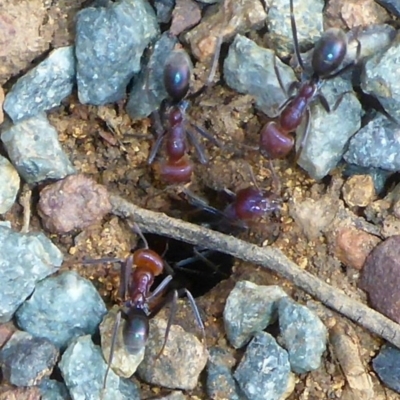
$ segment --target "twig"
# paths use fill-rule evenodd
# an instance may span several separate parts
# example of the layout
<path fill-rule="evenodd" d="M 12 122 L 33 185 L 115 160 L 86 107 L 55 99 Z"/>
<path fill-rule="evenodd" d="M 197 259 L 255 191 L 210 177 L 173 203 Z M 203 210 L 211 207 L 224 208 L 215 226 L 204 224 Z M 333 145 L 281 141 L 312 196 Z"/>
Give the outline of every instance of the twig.
<path fill-rule="evenodd" d="M 131 217 L 144 231 L 163 235 L 195 245 L 229 254 L 240 259 L 265 267 L 277 273 L 320 301 L 325 305 L 333 309 L 396 346 L 400 348 L 400 326 L 376 311 L 357 301 L 350 298 L 342 291 L 329 285 L 307 272 L 302 270 L 279 250 L 272 247 L 260 247 L 236 238 L 176 219 L 169 217 L 164 214 L 143 209 L 117 196 L 110 196 L 114 214 L 127 218 Z"/>

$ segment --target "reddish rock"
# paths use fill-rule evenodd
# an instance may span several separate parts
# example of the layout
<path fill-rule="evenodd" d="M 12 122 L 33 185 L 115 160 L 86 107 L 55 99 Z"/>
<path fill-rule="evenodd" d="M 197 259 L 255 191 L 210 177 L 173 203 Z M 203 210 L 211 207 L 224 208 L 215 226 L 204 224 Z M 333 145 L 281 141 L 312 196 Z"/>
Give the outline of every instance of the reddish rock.
<path fill-rule="evenodd" d="M 343 227 L 336 233 L 335 244 L 333 250 L 334 254 L 345 266 L 357 269 L 361 269 L 363 266 L 367 257 L 370 253 L 378 244 L 381 240 L 377 237 L 361 230 L 349 227 Z"/>
<path fill-rule="evenodd" d="M 176 36 L 198 24 L 201 19 L 201 11 L 200 7 L 197 3 L 192 0 L 176 0 L 176 4 L 172 16 L 172 21 L 171 26 L 169 30 L 171 34 Z"/>
<path fill-rule="evenodd" d="M 359 284 L 360 288 L 364 290 L 368 293 L 371 306 L 375 309 L 400 324 L 400 236 L 392 236 L 377 246 L 369 255 L 364 266 Z"/>
<path fill-rule="evenodd" d="M 64 179 L 46 187 L 41 192 L 38 207 L 38 212 L 42 219 L 45 228 L 51 232 L 63 234 L 79 229 L 84 229 L 102 219 L 105 215 L 111 211 L 111 206 L 107 190 L 90 178 L 80 175 L 71 175 Z"/>
<path fill-rule="evenodd" d="M 365 207 L 369 205 L 374 199 L 376 195 L 374 184 L 372 176 L 368 175 L 355 175 L 350 177 L 343 186 L 342 191 L 343 196 L 344 200 L 349 207 Z"/>

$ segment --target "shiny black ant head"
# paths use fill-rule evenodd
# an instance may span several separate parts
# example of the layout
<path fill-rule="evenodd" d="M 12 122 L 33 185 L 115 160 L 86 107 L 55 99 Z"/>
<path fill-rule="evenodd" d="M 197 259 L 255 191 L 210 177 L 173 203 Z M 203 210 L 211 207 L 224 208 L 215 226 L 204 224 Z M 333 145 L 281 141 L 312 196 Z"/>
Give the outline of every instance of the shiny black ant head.
<path fill-rule="evenodd" d="M 343 61 L 347 51 L 347 40 L 346 35 L 343 30 L 336 28 L 331 28 L 324 32 L 322 36 L 315 45 L 312 60 L 312 68 L 317 75 L 321 77 L 326 77 L 337 69 Z"/>
<path fill-rule="evenodd" d="M 164 69 L 164 85 L 169 96 L 176 102 L 181 101 L 186 95 L 189 89 L 190 80 L 191 76 L 192 64 L 188 54 L 183 50 L 175 50 L 168 56 Z"/>
<path fill-rule="evenodd" d="M 126 319 L 123 331 L 123 340 L 127 350 L 131 354 L 136 354 L 145 348 L 149 333 L 149 321 L 148 317 L 145 312 L 141 309 L 137 308 L 132 308 L 128 310 L 126 315 Z"/>

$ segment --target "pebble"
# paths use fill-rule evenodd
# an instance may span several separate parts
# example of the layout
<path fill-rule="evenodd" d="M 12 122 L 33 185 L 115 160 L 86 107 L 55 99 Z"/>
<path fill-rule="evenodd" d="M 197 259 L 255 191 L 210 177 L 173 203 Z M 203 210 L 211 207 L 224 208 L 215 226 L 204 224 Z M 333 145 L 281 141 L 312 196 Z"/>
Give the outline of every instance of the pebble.
<path fill-rule="evenodd" d="M 15 83 L 7 94 L 4 104 L 4 109 L 11 119 L 16 123 L 28 118 L 33 117 L 42 112 L 60 105 L 61 101 L 72 93 L 73 87 L 75 83 L 75 59 L 73 46 L 69 46 L 56 49 L 42 62 L 23 76 Z"/>
<path fill-rule="evenodd" d="M 55 233 L 64 234 L 79 229 L 84 229 L 101 220 L 107 214 L 111 211 L 111 205 L 107 189 L 103 186 L 98 184 L 92 179 L 81 174 L 69 176 L 62 180 L 46 186 L 40 193 L 40 199 L 38 205 L 38 212 L 42 220 L 44 227 L 49 231 Z"/>
<path fill-rule="evenodd" d="M 62 357 L 59 366 L 62 376 L 73 400 L 101 400 L 140 400 L 140 395 L 137 385 L 133 382 L 123 378 L 119 378 L 111 369 L 109 372 L 104 392 L 102 388 L 107 365 L 102 356 L 100 347 L 93 344 L 90 336 L 86 335 L 74 339 L 69 345 Z"/>
<path fill-rule="evenodd" d="M 176 36 L 198 24 L 201 19 L 201 9 L 198 3 L 192 0 L 176 0 L 176 5 L 173 11 L 172 16 L 172 22 L 169 31 L 171 35 Z"/>
<path fill-rule="evenodd" d="M 266 400 L 286 398 L 284 394 L 293 391 L 288 353 L 278 345 L 276 341 L 270 334 L 263 332 L 258 332 L 249 344 L 244 355 L 235 372 L 234 376 L 240 387 L 248 399 L 257 400 Z"/>
<path fill-rule="evenodd" d="M 71 400 L 70 395 L 69 397 L 68 391 L 64 383 L 51 379 L 44 378 L 41 382 L 39 386 L 41 395 L 41 400 Z"/>
<path fill-rule="evenodd" d="M 379 168 L 390 171 L 398 171 L 400 168 L 400 126 L 387 118 L 383 114 L 378 114 L 375 118 L 357 132 L 352 138 L 349 143 L 348 149 L 343 158 L 349 163 L 358 165 L 364 167 L 368 167 Z"/>
<path fill-rule="evenodd" d="M 215 13 L 210 13 L 204 16 L 199 24 L 184 36 L 185 39 L 190 45 L 192 53 L 198 60 L 202 61 L 209 60 L 215 54 L 218 38 L 221 37 L 223 42 L 230 40 L 238 33 L 244 34 L 252 30 L 257 30 L 263 26 L 267 16 L 262 3 L 258 0 L 226 0 L 218 5 L 218 11 Z M 225 8 L 230 11 L 227 14 Z"/>
<path fill-rule="evenodd" d="M 81 104 L 87 104 L 102 105 L 119 101 L 125 97 L 126 88 L 130 80 L 140 69 L 140 61 L 144 50 L 152 40 L 156 38 L 159 33 L 159 29 L 154 11 L 147 0 L 120 0 L 105 7 L 91 7 L 81 10 L 76 16 L 76 48 L 78 95 Z"/>
<path fill-rule="evenodd" d="M 152 319 L 150 322 L 150 332 L 148 341 L 146 346 L 145 357 L 143 361 L 138 368 L 138 374 L 141 379 L 151 384 L 169 388 L 188 390 L 193 390 L 196 386 L 198 382 L 199 376 L 206 364 L 208 355 L 204 345 L 192 334 L 185 332 L 179 325 L 172 325 L 169 334 L 167 343 L 161 356 L 157 359 L 160 350 L 164 342 L 166 326 L 166 321 L 159 319 Z"/>
<path fill-rule="evenodd" d="M 16 314 L 16 320 L 19 327 L 36 337 L 46 338 L 60 348 L 65 348 L 70 340 L 78 336 L 95 333 L 106 311 L 104 302 L 91 282 L 72 271 L 66 271 L 59 275 L 45 279 L 37 284 L 33 294 L 18 310 Z"/>
<path fill-rule="evenodd" d="M 235 359 L 228 351 L 220 347 L 213 347 L 209 349 L 209 359 L 207 365 L 207 380 L 206 387 L 207 393 L 210 399 L 240 400 L 241 398 L 237 384 L 233 377 L 232 368 L 235 364 Z"/>
<path fill-rule="evenodd" d="M 361 77 L 361 87 L 364 92 L 377 98 L 379 102 L 389 114 L 400 123 L 400 81 L 398 75 L 397 67 L 400 56 L 400 34 L 397 35 L 390 47 L 383 52 L 379 52 L 372 57 L 363 64 L 363 69 Z"/>
<path fill-rule="evenodd" d="M 58 134 L 55 128 L 49 122 L 45 114 L 40 114 L 34 117 L 5 128 L 2 132 L 1 139 L 11 161 L 19 173 L 26 182 L 30 184 L 37 183 L 49 179 L 61 179 L 68 175 L 75 173 L 75 169 L 64 152 L 58 139 Z"/>
<path fill-rule="evenodd" d="M 236 348 L 240 348 L 249 342 L 255 333 L 264 329 L 276 320 L 277 314 L 278 301 L 283 297 L 287 296 L 285 292 L 278 286 L 260 286 L 248 281 L 238 281 L 229 295 L 227 299 L 223 315 L 225 329 L 229 342 Z"/>
<path fill-rule="evenodd" d="M 381 241 L 378 237 L 356 228 L 350 227 L 341 227 L 336 234 L 332 250 L 336 258 L 347 267 L 353 268 L 361 270 L 365 262 L 367 257 L 370 253 Z"/>
<path fill-rule="evenodd" d="M 175 5 L 175 0 L 155 0 L 154 2 L 154 6 L 156 11 L 157 17 L 157 19 L 159 23 L 163 23 L 165 24 L 170 22 L 171 21 L 173 9 Z"/>
<path fill-rule="evenodd" d="M 377 2 L 385 8 L 396 17 L 400 17 L 400 4 L 398 0 L 376 0 Z"/>
<path fill-rule="evenodd" d="M 118 330 L 117 337 L 115 342 L 113 356 L 111 366 L 115 373 L 126 378 L 131 377 L 136 371 L 138 366 L 143 360 L 145 352 L 145 348 L 137 354 L 132 354 L 128 352 L 124 344 L 122 334 L 125 323 L 125 319 L 121 318 L 121 322 Z M 105 316 L 100 326 L 101 346 L 104 359 L 109 360 L 111 346 L 113 339 L 114 329 L 117 313 L 121 309 L 117 306 L 114 306 Z"/>
<path fill-rule="evenodd" d="M 168 395 L 161 397 L 158 398 L 158 400 L 188 400 L 189 398 L 180 391 L 173 391 Z"/>
<path fill-rule="evenodd" d="M 0 299 L 0 322 L 5 322 L 9 321 L 17 309 L 33 291 L 36 283 L 54 272 L 61 266 L 63 259 L 63 255 L 53 243 L 42 233 L 28 233 L 24 234 L 14 231 L 6 226 L 0 225 L 0 280 L 1 284 Z"/>
<path fill-rule="evenodd" d="M 367 292 L 372 307 L 383 314 L 390 318 L 395 322 L 400 323 L 400 293 L 398 289 L 400 284 L 400 236 L 396 235 L 387 239 L 374 248 L 368 257 L 362 270 L 361 278 L 359 282 L 359 287 Z"/>
<path fill-rule="evenodd" d="M 42 398 L 38 387 L 18 388 L 4 385 L 1 392 L 0 397 L 1 400 L 42 400 Z"/>
<path fill-rule="evenodd" d="M 177 39 L 165 32 L 155 44 L 149 60 L 146 66 L 143 66 L 142 70 L 134 84 L 130 92 L 126 110 L 132 119 L 138 119 L 146 117 L 152 112 L 160 107 L 162 100 L 168 97 L 164 84 L 164 78 L 163 78 L 165 62 L 177 43 Z"/>
<path fill-rule="evenodd" d="M 384 344 L 380 350 L 379 354 L 373 359 L 372 363 L 372 367 L 375 373 L 376 373 L 386 386 L 398 393 L 400 393 L 400 383 L 399 379 L 400 371 L 400 349 L 397 348 L 388 344 Z"/>
<path fill-rule="evenodd" d="M 376 196 L 373 178 L 371 175 L 354 175 L 348 179 L 343 186 L 342 191 L 343 198 L 346 204 L 350 207 L 365 207 L 369 205 L 374 200 Z"/>
<path fill-rule="evenodd" d="M 20 187 L 20 179 L 18 174 L 16 170 L 10 162 L 4 157 L 0 156 L 0 214 L 6 213 L 10 209 L 14 203 L 18 192 Z"/>
<path fill-rule="evenodd" d="M 20 387 L 37 385 L 43 378 L 49 376 L 52 372 L 55 365 L 58 359 L 59 351 L 51 342 L 46 339 L 32 336 L 28 333 L 20 331 L 16 331 L 5 345 L 0 352 L 0 362 L 3 379 L 16 386 Z"/>
<path fill-rule="evenodd" d="M 297 80 L 292 69 L 275 57 L 275 53 L 272 51 L 259 46 L 251 40 L 241 35 L 237 35 L 231 45 L 223 66 L 224 78 L 228 86 L 237 91 L 244 94 L 248 94 L 254 97 L 256 102 L 257 107 L 270 117 L 274 117 L 277 113 L 279 107 L 287 98 L 281 88 L 273 66 L 274 58 L 276 59 L 276 63 L 285 89 L 288 90 L 291 83 Z"/>
<path fill-rule="evenodd" d="M 281 343 L 288 352 L 291 370 L 299 374 L 309 372 L 318 369 L 321 364 L 321 358 L 326 348 L 327 336 L 328 335 L 326 327 L 316 314 L 306 307 L 297 303 L 288 297 L 284 297 L 279 300 L 278 311 Z"/>
<path fill-rule="evenodd" d="M 272 2 L 269 8 L 267 22 L 268 34 L 266 35 L 267 43 L 267 47 L 273 48 L 279 57 L 284 58 L 293 54 L 293 38 L 290 20 L 290 9 L 288 0 L 277 0 Z M 294 0 L 294 11 L 299 42 L 301 48 L 309 47 L 317 41 L 323 31 L 323 16 L 324 0 Z"/>
<path fill-rule="evenodd" d="M 0 85 L 0 125 L 4 120 L 3 106 L 4 100 L 4 91 L 2 87 Z"/>

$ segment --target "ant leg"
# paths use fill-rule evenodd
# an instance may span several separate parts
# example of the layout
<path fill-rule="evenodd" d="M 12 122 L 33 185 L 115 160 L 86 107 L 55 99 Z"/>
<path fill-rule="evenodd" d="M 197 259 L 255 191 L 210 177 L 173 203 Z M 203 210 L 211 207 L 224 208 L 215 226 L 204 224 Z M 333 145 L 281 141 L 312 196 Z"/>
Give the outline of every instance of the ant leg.
<path fill-rule="evenodd" d="M 131 222 L 131 225 L 128 221 L 128 224 L 133 231 L 138 235 L 143 242 L 144 243 L 144 247 L 145 249 L 149 249 L 149 246 L 147 241 L 142 231 L 139 226 L 136 222 Z"/>
<path fill-rule="evenodd" d="M 153 300 L 166 288 L 173 278 L 173 276 L 171 275 L 166 276 L 163 280 L 154 290 L 147 298 L 147 301 L 151 302 Z M 157 313 L 159 311 L 158 309 Z M 153 317 L 155 315 L 154 313 Z"/>
<path fill-rule="evenodd" d="M 195 124 L 190 122 L 191 126 L 201 135 L 210 141 L 217 146 L 221 148 L 223 148 L 223 147 L 222 143 L 218 141 L 215 137 L 205 130 L 206 129 L 201 128 Z"/>
<path fill-rule="evenodd" d="M 300 66 L 303 71 L 305 70 L 304 64 L 300 54 L 300 50 L 297 33 L 297 29 L 294 14 L 293 0 L 290 0 L 290 14 L 292 33 L 294 45 L 294 48 L 296 56 L 297 59 Z"/>
<path fill-rule="evenodd" d="M 107 378 L 110 370 L 113 357 L 114 350 L 116 342 L 118 330 L 120 325 L 122 313 L 121 309 L 117 314 L 114 325 L 111 344 L 110 351 L 107 363 L 108 363 L 106 371 L 103 382 L 103 391 L 104 389 L 105 391 Z"/>
<path fill-rule="evenodd" d="M 129 291 L 129 286 L 130 278 L 132 273 L 133 265 L 133 255 L 131 254 L 121 265 L 120 283 L 118 291 L 118 295 L 124 302 Z"/>
<path fill-rule="evenodd" d="M 164 260 L 163 261 L 164 268 L 166 272 L 169 276 L 174 276 L 175 274 L 174 270 L 170 265 L 169 263 Z M 162 257 L 163 259 L 163 256 Z"/>
<path fill-rule="evenodd" d="M 155 157 L 159 150 L 162 142 L 166 134 L 166 131 L 164 131 L 160 134 L 159 134 L 156 140 L 151 149 L 147 162 L 148 165 L 151 165 L 154 161 Z"/>
<path fill-rule="evenodd" d="M 200 162 L 202 164 L 206 164 L 208 163 L 208 159 L 206 155 L 205 156 L 205 151 L 203 147 L 192 132 L 188 130 L 187 129 L 187 134 L 192 144 L 195 148 Z"/>
<path fill-rule="evenodd" d="M 94 259 L 86 259 L 84 258 L 78 262 L 81 264 L 84 265 L 98 264 L 105 263 L 124 263 L 125 261 L 126 260 L 112 257 L 104 257 L 106 258 Z"/>
<path fill-rule="evenodd" d="M 311 120 L 311 113 L 309 108 L 307 108 L 305 117 L 306 119 L 306 126 L 303 134 L 301 138 L 299 146 L 296 153 L 295 160 L 295 164 L 299 160 L 302 151 L 307 141 L 309 132 L 310 132 Z"/>
<path fill-rule="evenodd" d="M 181 192 L 186 196 L 186 200 L 193 206 L 205 211 L 216 216 L 220 216 L 221 212 L 215 208 L 209 205 L 207 202 L 196 195 L 188 188 L 184 187 Z"/>

